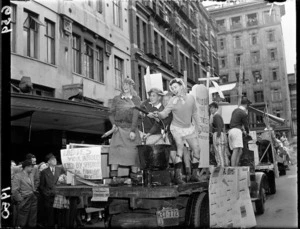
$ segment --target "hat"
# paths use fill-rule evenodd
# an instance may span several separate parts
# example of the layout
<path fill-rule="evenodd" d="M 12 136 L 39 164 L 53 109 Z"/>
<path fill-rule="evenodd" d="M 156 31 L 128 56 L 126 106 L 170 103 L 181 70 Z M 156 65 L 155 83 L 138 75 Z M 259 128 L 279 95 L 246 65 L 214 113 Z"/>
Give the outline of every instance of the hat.
<path fill-rule="evenodd" d="M 244 105 L 249 105 L 253 103 L 247 99 L 249 98 L 246 97 L 243 97 L 241 101 L 241 104 Z"/>
<path fill-rule="evenodd" d="M 135 85 L 135 82 L 130 78 L 124 78 L 123 80 L 123 84 L 126 83 L 130 85 Z"/>
<path fill-rule="evenodd" d="M 52 153 L 48 153 L 50 154 L 47 154 L 45 158 L 45 159 L 47 163 L 50 159 L 55 158 L 56 158 Z"/>
<path fill-rule="evenodd" d="M 149 95 L 153 92 L 157 94 L 158 95 L 164 95 L 162 91 L 163 90 L 161 90 L 158 88 L 151 88 L 148 92 Z"/>
<path fill-rule="evenodd" d="M 22 162 L 22 168 L 24 168 L 28 166 L 33 166 L 34 165 L 31 160 L 32 159 L 28 159 Z"/>

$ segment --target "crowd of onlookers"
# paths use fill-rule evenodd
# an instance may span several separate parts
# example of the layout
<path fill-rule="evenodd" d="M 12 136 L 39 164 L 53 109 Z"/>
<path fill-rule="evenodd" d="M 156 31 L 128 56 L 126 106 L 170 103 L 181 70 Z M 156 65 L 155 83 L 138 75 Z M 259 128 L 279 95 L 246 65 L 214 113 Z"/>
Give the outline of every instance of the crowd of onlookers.
<path fill-rule="evenodd" d="M 59 184 L 66 184 L 66 172 L 62 166 L 57 164 L 57 158 L 51 153 L 46 156 L 45 162 L 37 164 L 35 155 L 31 154 L 27 154 L 25 160 L 18 165 L 13 161 L 11 161 L 11 174 L 12 196 L 13 220 L 13 227 L 24 227 L 57 228 L 80 227 L 84 226 L 84 223 L 91 224 L 91 213 L 86 213 L 85 209 L 89 203 L 88 199 L 79 198 L 77 216 L 75 225 L 69 225 L 70 210 L 69 207 L 70 203 L 68 197 L 55 194 L 55 186 Z M 99 214 L 99 220 L 102 217 L 101 212 Z"/>

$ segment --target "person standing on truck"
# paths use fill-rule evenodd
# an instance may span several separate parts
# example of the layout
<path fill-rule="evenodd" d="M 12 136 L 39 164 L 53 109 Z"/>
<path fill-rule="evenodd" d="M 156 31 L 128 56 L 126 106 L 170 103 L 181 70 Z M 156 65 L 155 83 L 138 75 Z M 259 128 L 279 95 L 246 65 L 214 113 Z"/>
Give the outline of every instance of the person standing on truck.
<path fill-rule="evenodd" d="M 249 105 L 251 102 L 245 97 L 243 97 L 241 101 L 241 105 L 232 112 L 232 114 L 230 122 L 230 129 L 228 132 L 228 138 L 230 149 L 233 150 L 232 156 L 231 159 L 231 166 L 238 166 L 239 164 L 240 158 L 243 152 L 243 135 L 249 135 L 248 113 L 247 110 Z"/>
<path fill-rule="evenodd" d="M 156 127 L 156 121 L 153 119 L 143 115 L 142 122 L 142 130 L 145 135 L 143 136 L 143 140 L 144 138 L 146 144 L 162 144 L 164 143 L 163 138 L 161 131 L 161 129 Z M 148 91 L 149 97 L 149 99 L 148 99 L 141 104 L 141 108 L 149 112 L 160 111 L 162 111 L 164 108 L 162 104 L 162 97 L 163 93 L 160 89 L 156 88 L 151 88 L 149 92 Z"/>
<path fill-rule="evenodd" d="M 148 117 L 164 119 L 172 112 L 173 118 L 170 126 L 170 130 L 173 136 L 176 143 L 177 148 L 177 152 L 175 160 L 175 184 L 182 184 L 186 183 L 182 179 L 182 160 L 184 144 L 184 140 L 186 140 L 191 148 L 193 153 L 192 166 L 192 175 L 190 179 L 191 182 L 196 182 L 200 181 L 200 177 L 198 175 L 198 171 L 200 156 L 200 149 L 197 137 L 198 125 L 200 121 L 197 115 L 197 109 L 195 100 L 193 96 L 186 93 L 186 89 L 183 80 L 179 78 L 175 78 L 170 81 L 169 86 L 171 91 L 174 95 L 170 100 L 164 110 L 160 112 L 149 113 Z M 196 127 L 192 122 L 192 118 L 196 124 Z"/>
<path fill-rule="evenodd" d="M 133 87 L 135 82 L 129 78 L 125 78 L 122 83 L 122 91 L 120 95 L 114 97 L 112 103 L 109 116 L 109 119 L 113 127 L 112 128 L 114 131 L 111 139 L 109 153 L 109 163 L 111 166 L 110 176 L 112 179 L 112 185 L 117 185 L 118 169 L 119 165 L 126 166 L 131 166 L 131 173 L 130 175 L 132 179 L 135 179 L 140 165 L 137 148 L 137 145 L 141 144 L 141 139 L 138 128 L 138 123 L 139 111 L 133 108 L 135 106 L 140 107 L 141 103 L 141 99 L 137 94 Z"/>
<path fill-rule="evenodd" d="M 212 122 L 211 124 L 213 136 L 213 147 L 216 161 L 218 166 L 229 166 L 228 152 L 228 148 L 227 143 L 228 145 L 227 138 L 224 128 L 224 122 L 222 117 L 218 112 L 218 105 L 216 102 L 212 102 L 209 106 L 210 111 L 212 116 Z"/>

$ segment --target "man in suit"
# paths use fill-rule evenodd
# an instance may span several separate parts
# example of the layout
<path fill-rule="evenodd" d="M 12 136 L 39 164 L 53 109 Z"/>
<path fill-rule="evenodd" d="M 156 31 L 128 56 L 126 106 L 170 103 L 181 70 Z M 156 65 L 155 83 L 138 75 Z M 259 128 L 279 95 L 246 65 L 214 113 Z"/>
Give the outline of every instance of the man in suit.
<path fill-rule="evenodd" d="M 32 227 L 36 227 L 37 215 L 37 199 L 36 192 L 34 186 L 34 182 L 30 175 L 33 169 L 33 165 L 31 160 L 25 160 L 22 164 L 23 170 L 15 175 L 12 181 L 12 195 L 17 207 L 17 221 L 16 219 L 17 226 L 23 227 L 27 226 Z"/>
<path fill-rule="evenodd" d="M 57 167 L 57 161 L 55 156 L 51 153 L 46 156 L 46 160 L 49 166 L 49 167 L 45 169 L 41 172 L 40 181 L 40 189 L 44 198 L 45 203 L 45 207 L 47 219 L 46 226 L 49 227 L 54 227 L 55 223 L 54 216 L 54 209 L 53 207 L 55 194 L 54 189 L 60 175 L 64 173 L 64 171 L 62 167 Z"/>

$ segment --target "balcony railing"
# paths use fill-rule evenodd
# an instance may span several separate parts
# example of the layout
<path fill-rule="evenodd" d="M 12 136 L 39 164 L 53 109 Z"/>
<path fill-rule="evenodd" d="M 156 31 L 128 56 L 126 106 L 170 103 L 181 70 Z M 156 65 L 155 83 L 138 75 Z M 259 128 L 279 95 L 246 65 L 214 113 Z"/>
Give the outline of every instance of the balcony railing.
<path fill-rule="evenodd" d="M 239 22 L 233 22 L 232 26 L 231 24 L 231 29 L 238 29 L 242 28 L 242 24 Z"/>
<path fill-rule="evenodd" d="M 257 26 L 258 24 L 258 20 L 256 19 L 248 19 L 247 24 L 248 27 L 253 26 Z"/>

